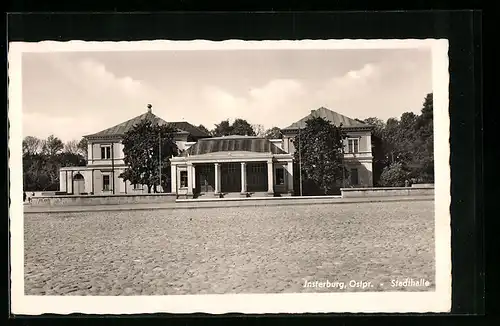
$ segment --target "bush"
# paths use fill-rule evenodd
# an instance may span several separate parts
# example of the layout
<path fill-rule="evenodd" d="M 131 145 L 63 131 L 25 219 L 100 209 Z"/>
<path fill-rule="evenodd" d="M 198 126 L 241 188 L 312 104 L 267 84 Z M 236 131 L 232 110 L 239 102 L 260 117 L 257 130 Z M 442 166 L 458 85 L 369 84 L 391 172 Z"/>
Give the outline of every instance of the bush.
<path fill-rule="evenodd" d="M 401 187 L 405 186 L 405 181 L 408 180 L 410 175 L 408 171 L 406 171 L 402 163 L 394 163 L 384 168 L 380 176 L 379 182 L 381 186 L 386 187 Z"/>

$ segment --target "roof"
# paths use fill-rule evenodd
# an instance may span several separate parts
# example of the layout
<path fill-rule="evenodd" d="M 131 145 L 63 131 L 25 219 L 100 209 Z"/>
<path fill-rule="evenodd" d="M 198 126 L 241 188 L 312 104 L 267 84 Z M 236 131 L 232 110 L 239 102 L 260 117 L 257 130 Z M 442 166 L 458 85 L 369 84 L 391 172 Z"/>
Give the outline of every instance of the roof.
<path fill-rule="evenodd" d="M 167 122 L 149 111 L 145 113 L 128 120 L 119 124 L 96 133 L 84 136 L 88 138 L 99 137 L 105 137 L 122 136 L 129 131 L 133 129 L 135 125 L 144 120 L 149 120 L 155 124 L 164 125 L 169 125 L 176 129 L 178 133 L 188 133 L 195 137 L 210 137 L 205 132 L 187 122 Z"/>
<path fill-rule="evenodd" d="M 319 107 L 321 108 L 315 110 L 311 110 L 310 114 L 282 130 L 292 130 L 306 127 L 306 121 L 313 118 L 321 117 L 339 127 L 341 123 L 343 128 L 369 128 L 372 126 L 361 121 L 353 119 L 333 111 L 323 107 Z"/>
<path fill-rule="evenodd" d="M 288 154 L 266 138 L 251 136 L 247 136 L 231 135 L 231 136 L 208 138 L 201 139 L 195 144 L 188 148 L 183 154 L 184 156 L 191 155 L 200 155 L 217 152 L 230 152 L 241 151 L 265 153 L 278 154 Z"/>

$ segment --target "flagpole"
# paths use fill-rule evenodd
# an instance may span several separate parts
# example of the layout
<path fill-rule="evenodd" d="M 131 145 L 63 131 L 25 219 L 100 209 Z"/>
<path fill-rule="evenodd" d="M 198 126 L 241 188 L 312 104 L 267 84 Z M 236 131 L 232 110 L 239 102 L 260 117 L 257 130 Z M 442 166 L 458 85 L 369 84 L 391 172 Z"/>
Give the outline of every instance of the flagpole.
<path fill-rule="evenodd" d="M 111 142 L 111 155 L 112 173 L 112 193 L 115 194 L 115 176 L 114 159 L 114 142 Z"/>
<path fill-rule="evenodd" d="M 159 190 L 162 189 L 163 191 L 161 184 L 161 179 L 162 175 L 161 174 L 162 170 L 161 157 L 161 134 L 159 130 Z"/>
<path fill-rule="evenodd" d="M 302 177 L 302 169 L 301 152 L 301 133 L 300 131 L 301 129 L 299 125 L 299 178 L 300 196 L 303 196 L 303 192 Z"/>

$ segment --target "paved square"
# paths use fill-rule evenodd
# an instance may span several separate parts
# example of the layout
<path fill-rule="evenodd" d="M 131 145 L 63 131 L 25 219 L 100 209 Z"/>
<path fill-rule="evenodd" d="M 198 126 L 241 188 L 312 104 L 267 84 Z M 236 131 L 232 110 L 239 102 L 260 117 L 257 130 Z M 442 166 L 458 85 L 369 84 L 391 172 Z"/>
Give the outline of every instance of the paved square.
<path fill-rule="evenodd" d="M 375 286 L 363 289 L 373 291 L 415 291 L 432 290 L 435 278 L 434 241 L 434 201 L 404 202 L 329 204 L 164 210 L 25 214 L 25 293 L 29 295 L 141 295 L 304 292 L 363 291 L 355 286 L 344 289 L 303 287 L 306 281 L 341 281 L 347 284 L 351 281 L 370 282 Z M 429 287 L 391 287 L 391 280 L 424 279 L 430 282 Z"/>

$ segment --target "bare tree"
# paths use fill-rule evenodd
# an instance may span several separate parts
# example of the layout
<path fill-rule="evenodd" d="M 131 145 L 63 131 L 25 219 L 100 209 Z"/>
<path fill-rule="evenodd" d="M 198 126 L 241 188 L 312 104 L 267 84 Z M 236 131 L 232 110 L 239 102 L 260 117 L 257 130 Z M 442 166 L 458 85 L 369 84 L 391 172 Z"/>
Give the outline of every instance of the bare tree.
<path fill-rule="evenodd" d="M 78 148 L 79 152 L 78 153 L 84 157 L 87 158 L 88 156 L 88 141 L 86 138 L 82 138 L 78 144 Z"/>
<path fill-rule="evenodd" d="M 64 144 L 64 152 L 72 154 L 80 154 L 79 141 L 75 140 L 71 140 Z"/>
<path fill-rule="evenodd" d="M 22 142 L 23 154 L 33 155 L 36 154 L 40 152 L 42 148 L 42 140 L 41 140 L 36 137 L 30 136 L 26 136 Z"/>
<path fill-rule="evenodd" d="M 263 125 L 259 124 L 253 124 L 252 126 L 255 132 L 256 136 L 261 137 L 265 137 L 265 129 Z"/>

